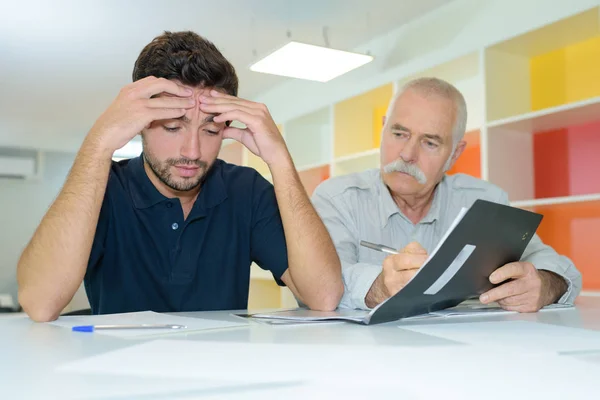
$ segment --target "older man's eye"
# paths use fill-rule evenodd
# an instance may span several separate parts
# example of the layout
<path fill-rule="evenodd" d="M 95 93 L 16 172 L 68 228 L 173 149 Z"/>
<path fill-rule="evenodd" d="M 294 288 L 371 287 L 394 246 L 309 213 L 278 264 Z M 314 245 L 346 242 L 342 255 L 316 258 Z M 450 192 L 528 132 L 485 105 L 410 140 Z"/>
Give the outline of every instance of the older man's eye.
<path fill-rule="evenodd" d="M 166 132 L 170 132 L 172 133 L 176 132 L 180 130 L 180 127 L 175 127 L 163 126 L 164 130 L 168 131 Z"/>

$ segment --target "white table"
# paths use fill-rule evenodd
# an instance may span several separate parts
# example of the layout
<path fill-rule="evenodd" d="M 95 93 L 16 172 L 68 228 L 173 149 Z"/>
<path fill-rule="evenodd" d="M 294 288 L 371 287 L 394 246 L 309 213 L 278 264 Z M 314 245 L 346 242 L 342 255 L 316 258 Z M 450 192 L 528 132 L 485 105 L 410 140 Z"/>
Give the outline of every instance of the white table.
<path fill-rule="evenodd" d="M 94 392 L 95 398 L 126 399 L 139 398 L 130 396 L 122 397 L 109 394 L 138 385 L 157 385 L 157 391 L 163 386 L 172 385 L 171 397 L 159 394 L 139 397 L 145 399 L 182 398 L 191 395 L 214 394 L 210 392 L 178 391 L 190 382 L 169 383 L 154 379 L 115 377 L 93 377 L 67 376 L 55 373 L 54 368 L 59 364 L 140 343 L 142 340 L 122 339 L 98 335 L 74 335 L 67 329 L 45 324 L 35 324 L 22 315 L 11 318 L 0 317 L 0 399 L 79 398 L 84 393 Z M 179 340 L 204 341 L 309 344 L 344 344 L 373 346 L 382 345 L 421 347 L 452 345 L 452 341 L 404 330 L 398 328 L 399 322 L 370 326 L 364 326 L 347 323 L 301 326 L 271 326 L 252 321 L 249 326 L 222 330 L 201 332 L 173 337 Z M 467 321 L 500 321 L 523 320 L 600 331 L 600 297 L 586 297 L 577 298 L 576 309 L 530 314 L 518 314 L 476 317 Z M 201 312 L 197 313 L 181 313 L 178 315 L 225 320 L 240 320 L 227 312 Z M 407 326 L 414 324 L 437 324 L 449 322 L 441 319 L 422 321 L 408 321 L 401 323 Z M 600 352 L 580 355 L 600 363 Z"/>

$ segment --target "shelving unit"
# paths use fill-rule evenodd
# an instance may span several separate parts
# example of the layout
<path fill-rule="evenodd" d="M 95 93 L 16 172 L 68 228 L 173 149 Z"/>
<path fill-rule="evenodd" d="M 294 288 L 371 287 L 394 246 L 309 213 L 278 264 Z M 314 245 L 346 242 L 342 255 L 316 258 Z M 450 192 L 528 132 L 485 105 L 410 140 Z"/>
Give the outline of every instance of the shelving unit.
<path fill-rule="evenodd" d="M 388 105 L 394 94 L 405 82 L 418 77 L 433 76 L 450 81 L 462 92 L 467 102 L 468 114 L 466 139 L 467 147 L 449 174 L 465 173 L 488 180 L 506 190 L 513 205 L 545 214 L 539 233 L 543 241 L 573 260 L 583 275 L 584 291 L 600 290 L 600 248 L 593 239 L 600 230 L 600 180 L 597 175 L 600 170 L 600 16 L 600 6 L 465 54 L 461 54 L 406 76 L 397 76 L 396 80 L 289 121 L 279 121 L 286 141 L 309 195 L 323 179 L 380 167 L 379 149 L 383 124 Z M 268 177 L 268 169 L 259 169 L 260 163 L 246 156 L 249 164 Z"/>
<path fill-rule="evenodd" d="M 507 191 L 514 205 L 542 213 L 545 217 L 538 233 L 540 237 L 560 253 L 569 256 L 582 273 L 585 290 L 600 290 L 600 268 L 597 263 L 600 253 L 598 246 L 591 242 L 600 225 L 600 183 L 596 172 L 600 166 L 600 86 L 600 19 L 599 8 L 589 10 L 485 49 L 487 112 L 490 121 L 487 127 L 489 153 L 489 180 Z"/>

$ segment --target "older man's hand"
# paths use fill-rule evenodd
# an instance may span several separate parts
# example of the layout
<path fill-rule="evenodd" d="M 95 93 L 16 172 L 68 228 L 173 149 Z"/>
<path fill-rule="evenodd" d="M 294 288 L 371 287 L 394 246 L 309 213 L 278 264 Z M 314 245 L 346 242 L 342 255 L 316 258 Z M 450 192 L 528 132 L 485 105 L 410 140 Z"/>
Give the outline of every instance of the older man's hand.
<path fill-rule="evenodd" d="M 374 282 L 365 299 L 365 303 L 370 309 L 390 297 L 394 295 L 410 281 L 422 266 L 427 259 L 428 255 L 427 251 L 417 242 L 411 242 L 406 246 L 397 254 L 391 255 L 385 258 L 381 274 L 377 278 Z"/>
<path fill-rule="evenodd" d="M 563 278 L 549 271 L 543 270 L 537 270 L 533 264 L 528 262 L 513 262 L 503 266 L 490 275 L 490 282 L 496 284 L 505 283 L 488 291 L 480 296 L 480 301 L 485 305 L 496 301 L 505 310 L 521 312 L 536 312 L 545 306 L 555 302 L 567 291 L 567 284 Z"/>

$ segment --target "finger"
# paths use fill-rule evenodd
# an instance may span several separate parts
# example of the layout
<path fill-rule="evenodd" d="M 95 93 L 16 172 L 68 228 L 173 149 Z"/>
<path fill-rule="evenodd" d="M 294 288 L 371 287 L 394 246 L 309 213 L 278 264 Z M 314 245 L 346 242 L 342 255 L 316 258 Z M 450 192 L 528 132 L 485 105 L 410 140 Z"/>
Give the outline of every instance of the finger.
<path fill-rule="evenodd" d="M 527 304 L 529 300 L 530 296 L 526 293 L 518 295 L 507 297 L 498 301 L 499 306 L 510 306 L 512 307 Z"/>
<path fill-rule="evenodd" d="M 149 98 L 158 94 L 167 93 L 175 96 L 184 97 L 189 97 L 193 94 L 193 90 L 189 88 L 179 85 L 172 81 L 163 78 L 159 78 L 154 80 L 148 81 L 148 83 L 138 88 L 142 97 Z"/>
<path fill-rule="evenodd" d="M 415 254 L 404 253 L 395 256 L 394 259 L 394 270 L 401 271 L 401 270 L 420 269 L 427 259 L 427 255 L 421 254 Z"/>
<path fill-rule="evenodd" d="M 496 284 L 503 282 L 509 279 L 517 279 L 524 276 L 527 272 L 522 263 L 518 262 L 514 262 L 505 265 L 499 268 L 490 275 L 489 279 L 491 283 Z"/>
<path fill-rule="evenodd" d="M 174 119 L 179 118 L 184 115 L 187 111 L 186 109 L 166 108 L 158 108 L 154 109 L 151 109 L 150 116 L 151 121 Z"/>
<path fill-rule="evenodd" d="M 401 251 L 402 253 L 419 254 L 427 254 L 427 250 L 423 248 L 419 242 L 413 241 L 404 247 Z"/>
<path fill-rule="evenodd" d="M 149 99 L 146 102 L 147 107 L 152 108 L 187 108 L 185 109 L 193 108 L 195 104 L 195 99 L 192 97 L 163 96 L 162 96 Z"/>
<path fill-rule="evenodd" d="M 238 97 L 231 95 L 227 93 L 224 93 L 218 90 L 214 89 L 213 89 L 209 92 L 210 96 L 210 97 L 221 98 L 237 99 L 241 100 L 243 100 Z"/>
<path fill-rule="evenodd" d="M 231 96 L 225 97 L 218 97 L 206 96 L 204 95 L 199 97 L 201 104 L 236 104 L 243 107 L 254 110 L 257 112 L 264 112 L 266 108 L 264 105 L 250 101 Z"/>
<path fill-rule="evenodd" d="M 526 292 L 526 286 L 522 280 L 516 280 L 503 284 L 500 286 L 490 290 L 480 296 L 480 300 L 483 304 L 487 304 L 498 301 L 504 299 L 508 297 L 520 295 Z"/>
<path fill-rule="evenodd" d="M 521 313 L 528 313 L 535 312 L 539 311 L 540 308 L 534 304 L 520 304 L 522 305 L 512 306 L 501 306 L 504 310 L 509 311 L 515 311 Z"/>
<path fill-rule="evenodd" d="M 150 82 L 160 79 L 156 77 L 151 75 L 144 78 L 138 80 L 129 84 L 129 87 L 134 88 L 142 87 L 146 85 Z"/>
<path fill-rule="evenodd" d="M 225 139 L 227 138 L 232 139 L 241 143 L 242 143 L 243 137 L 247 134 L 249 134 L 249 130 L 246 128 L 242 129 L 238 128 L 228 127 L 223 132 L 223 138 Z"/>
<path fill-rule="evenodd" d="M 234 103 L 211 104 L 203 103 L 203 101 L 200 105 L 200 109 L 204 112 L 214 114 L 221 114 L 237 110 L 240 110 L 252 115 L 257 115 L 256 110 L 246 107 L 246 106 Z"/>
<path fill-rule="evenodd" d="M 242 123 L 247 126 L 249 126 L 258 121 L 258 117 L 241 110 L 234 110 L 229 112 L 223 113 L 214 117 L 213 121 L 216 123 L 221 123 L 223 122 L 236 120 Z"/>
<path fill-rule="evenodd" d="M 418 271 L 419 270 L 406 270 L 398 272 L 399 280 L 403 287 L 404 286 L 415 276 Z"/>

